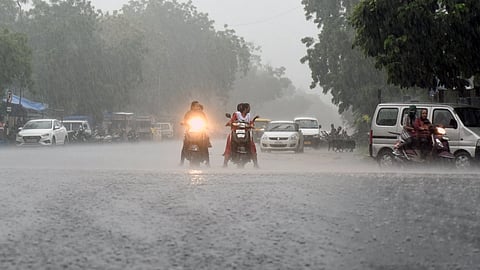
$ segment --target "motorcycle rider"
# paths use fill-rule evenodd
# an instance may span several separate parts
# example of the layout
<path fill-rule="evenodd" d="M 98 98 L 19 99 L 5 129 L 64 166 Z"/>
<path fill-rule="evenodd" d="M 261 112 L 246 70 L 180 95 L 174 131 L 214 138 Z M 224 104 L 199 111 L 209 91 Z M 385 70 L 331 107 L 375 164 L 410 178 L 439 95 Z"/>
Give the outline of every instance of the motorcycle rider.
<path fill-rule="evenodd" d="M 410 147 L 413 143 L 415 138 L 416 138 L 416 131 L 414 127 L 414 123 L 416 119 L 416 113 L 417 109 L 415 105 L 411 105 L 409 108 L 408 113 L 404 115 L 403 122 L 403 130 L 401 135 L 403 140 L 398 146 L 396 146 L 393 153 L 396 155 L 401 155 L 399 149 Z"/>
<path fill-rule="evenodd" d="M 254 121 L 260 116 L 256 115 L 252 120 L 250 113 L 250 107 L 249 103 L 239 103 L 237 106 L 237 111 L 233 114 L 231 118 L 226 124 L 226 126 L 230 126 L 232 131 L 236 128 L 231 124 L 237 121 L 241 121 L 248 122 L 250 126 L 254 126 Z M 224 162 L 223 167 L 227 167 L 229 159 L 230 159 L 232 146 L 231 133 L 228 134 L 227 139 L 224 155 Z M 250 136 L 251 141 L 250 142 L 250 152 L 252 159 L 255 168 L 259 168 L 255 143 L 254 144 L 252 136 Z"/>
<path fill-rule="evenodd" d="M 189 119 L 196 118 L 200 118 L 205 121 L 205 124 L 207 122 L 207 118 L 204 112 L 203 111 L 203 106 L 197 101 L 192 101 L 191 103 L 190 110 L 185 114 L 182 122 L 180 123 L 183 125 L 187 125 Z M 183 144 L 181 152 L 181 158 L 180 165 L 183 165 L 186 157 L 185 153 L 188 146 L 188 142 L 186 141 L 186 137 L 184 137 Z M 207 147 L 211 147 L 211 143 L 207 134 Z M 209 166 L 209 156 L 207 153 L 206 158 L 206 165 Z"/>
<path fill-rule="evenodd" d="M 433 127 L 427 116 L 428 113 L 426 109 L 422 109 L 420 117 L 416 119 L 414 123 L 414 127 L 418 140 L 419 147 L 422 159 L 425 159 L 428 152 L 429 153 L 432 149 L 432 144 L 431 137 L 432 127 Z"/>

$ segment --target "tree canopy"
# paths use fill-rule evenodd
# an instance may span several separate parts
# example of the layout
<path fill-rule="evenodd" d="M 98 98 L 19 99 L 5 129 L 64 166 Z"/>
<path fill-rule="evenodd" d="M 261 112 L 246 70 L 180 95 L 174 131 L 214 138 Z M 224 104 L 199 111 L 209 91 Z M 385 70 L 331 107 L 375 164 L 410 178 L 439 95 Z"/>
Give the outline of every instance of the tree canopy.
<path fill-rule="evenodd" d="M 120 111 L 130 110 L 139 113 L 159 115 L 165 112 L 179 113 L 179 104 L 188 104 L 193 99 L 214 100 L 219 97 L 224 100 L 232 88 L 237 75 L 246 72 L 249 66 L 251 47 L 231 29 L 216 30 L 207 15 L 197 11 L 191 2 L 183 3 L 161 0 L 132 0 L 119 11 L 110 14 L 97 10 L 86 0 L 42 0 L 30 1 L 2 0 L 0 6 L 0 26 L 22 33 L 24 36 L 2 35 L 2 41 L 22 42 L 32 50 L 31 66 L 33 85 L 23 92 L 39 101 L 47 103 L 53 108 L 64 109 L 65 114 L 92 114 L 99 119 L 105 111 Z M 30 8 L 23 10 L 21 3 L 30 2 Z M 15 49 L 21 52 L 25 48 L 15 43 Z M 1 69 L 13 73 L 14 67 L 9 63 L 9 69 Z M 19 54 L 10 56 L 20 60 L 25 59 Z"/>
<path fill-rule="evenodd" d="M 378 91 L 381 91 L 382 101 L 389 101 L 400 100 L 404 92 L 398 88 L 388 84 L 386 74 L 381 70 L 376 69 L 372 58 L 366 58 L 359 49 L 353 47 L 354 36 L 355 32 L 349 23 L 348 17 L 353 11 L 354 7 L 360 0 L 302 0 L 307 20 L 312 20 L 317 26 L 319 33 L 317 37 L 305 37 L 302 41 L 307 47 L 306 55 L 301 59 L 301 63 L 308 63 L 311 71 L 312 82 L 310 88 L 320 86 L 324 93 L 329 93 L 333 96 L 332 103 L 337 105 L 340 113 L 350 111 L 354 114 L 355 120 L 358 124 L 356 128 L 366 129 L 368 116 L 372 114 L 378 101 Z"/>
<path fill-rule="evenodd" d="M 387 73 L 389 82 L 402 87 L 417 86 L 423 88 L 436 88 L 438 83 L 449 89 L 457 88 L 462 90 L 467 84 L 467 79 L 480 72 L 480 53 L 478 49 L 480 45 L 480 1 L 476 0 L 457 1 L 453 0 L 413 0 L 407 1 L 385 0 L 364 0 L 359 3 L 351 17 L 352 24 L 356 31 L 355 44 L 367 55 L 375 58 L 376 68 L 383 68 Z"/>
<path fill-rule="evenodd" d="M 31 76 L 31 51 L 27 44 L 27 39 L 26 35 L 19 33 L 12 33 L 6 29 L 0 30 L 0 89 L 15 84 L 21 87 L 27 86 L 30 82 Z"/>

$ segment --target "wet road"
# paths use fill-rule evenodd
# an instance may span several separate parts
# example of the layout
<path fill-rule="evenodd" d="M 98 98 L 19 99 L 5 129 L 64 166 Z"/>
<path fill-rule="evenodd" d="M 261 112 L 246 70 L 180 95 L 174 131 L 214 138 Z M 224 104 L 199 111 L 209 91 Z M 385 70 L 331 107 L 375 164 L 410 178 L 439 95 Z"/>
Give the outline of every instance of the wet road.
<path fill-rule="evenodd" d="M 193 169 L 178 166 L 180 141 L 168 141 L 164 143 L 58 147 L 54 149 L 0 149 L 0 269 L 480 269 L 480 175 L 475 172 L 461 173 L 446 170 L 440 173 L 413 171 L 382 171 L 369 159 L 357 153 L 330 153 L 323 149 L 318 151 L 307 149 L 304 154 L 282 153 L 259 153 L 260 169 L 254 170 L 251 165 L 246 170 L 221 168 L 223 141 L 215 141 L 212 150 L 212 167 Z"/>

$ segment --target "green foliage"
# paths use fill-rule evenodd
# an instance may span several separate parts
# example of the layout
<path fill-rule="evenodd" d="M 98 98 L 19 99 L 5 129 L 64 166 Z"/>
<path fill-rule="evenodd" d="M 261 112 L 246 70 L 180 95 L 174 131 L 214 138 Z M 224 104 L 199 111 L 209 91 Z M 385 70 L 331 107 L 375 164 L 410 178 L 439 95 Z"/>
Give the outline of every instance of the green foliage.
<path fill-rule="evenodd" d="M 354 31 L 348 21 L 348 17 L 359 0 L 347 0 L 343 1 L 333 0 L 303 0 L 302 3 L 305 8 L 306 18 L 316 23 L 319 30 L 318 38 L 306 37 L 301 41 L 307 46 L 307 54 L 301 59 L 301 63 L 308 63 L 311 71 L 312 81 L 311 88 L 318 86 L 322 87 L 324 93 L 329 93 L 333 96 L 332 101 L 338 108 L 339 113 L 351 111 L 355 117 L 354 123 L 362 123 L 363 115 L 371 115 L 378 101 L 377 97 L 378 89 L 382 90 L 382 101 L 400 100 L 403 92 L 398 89 L 387 84 L 385 73 L 375 69 L 372 59 L 364 57 L 361 51 L 353 47 Z"/>
<path fill-rule="evenodd" d="M 9 30 L 5 29 L 0 31 L 0 91 L 3 95 L 3 89 L 13 84 L 23 87 L 27 86 L 30 82 L 31 72 L 31 51 L 27 44 L 27 39 L 26 35 L 19 33 L 11 33 Z"/>
<path fill-rule="evenodd" d="M 366 0 L 359 3 L 351 17 L 351 22 L 356 31 L 355 45 L 361 48 L 366 55 L 374 57 L 377 68 L 384 68 L 388 75 L 389 82 L 402 87 L 408 87 L 415 86 L 423 88 L 436 88 L 437 80 L 448 88 L 464 88 L 467 83 L 465 79 L 480 72 L 480 53 L 478 49 L 480 44 L 480 1 L 474 0 L 461 1 L 447 0 L 418 0 L 406 1 L 384 0 Z"/>
<path fill-rule="evenodd" d="M 199 13 L 191 3 L 179 3 L 175 1 L 153 0 L 133 0 L 120 11 L 109 14 L 96 10 L 88 0 L 37 0 L 32 2 L 31 9 L 23 11 L 22 6 L 27 0 L 5 0 L 0 2 L 0 25 L 24 33 L 32 50 L 32 78 L 35 84 L 25 91 L 24 95 L 49 104 L 50 108 L 63 109 L 66 114 L 92 114 L 98 119 L 107 111 L 131 111 L 148 114 L 180 113 L 180 105 L 187 104 L 193 99 L 209 100 L 227 99 L 237 75 L 248 71 L 251 47 L 231 29 L 216 30 L 206 14 Z M 14 72 L 11 67 L 7 70 L 2 67 L 2 71 Z M 22 50 L 20 44 L 15 44 L 16 49 Z M 18 54 L 17 60 L 23 60 Z M 24 74 L 29 75 L 26 68 Z"/>

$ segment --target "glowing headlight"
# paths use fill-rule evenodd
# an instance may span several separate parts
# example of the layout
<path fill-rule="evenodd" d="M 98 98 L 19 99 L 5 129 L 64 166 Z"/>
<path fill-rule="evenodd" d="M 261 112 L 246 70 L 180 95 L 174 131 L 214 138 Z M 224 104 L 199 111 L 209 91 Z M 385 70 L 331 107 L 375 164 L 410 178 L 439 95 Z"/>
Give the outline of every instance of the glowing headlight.
<path fill-rule="evenodd" d="M 205 129 L 206 125 L 205 121 L 203 119 L 199 118 L 193 118 L 189 120 L 188 119 L 188 124 L 190 131 L 195 132 L 201 131 L 201 130 Z"/>
<path fill-rule="evenodd" d="M 437 130 L 438 134 L 442 135 L 446 134 L 446 132 L 444 128 L 438 127 L 437 126 Z"/>

